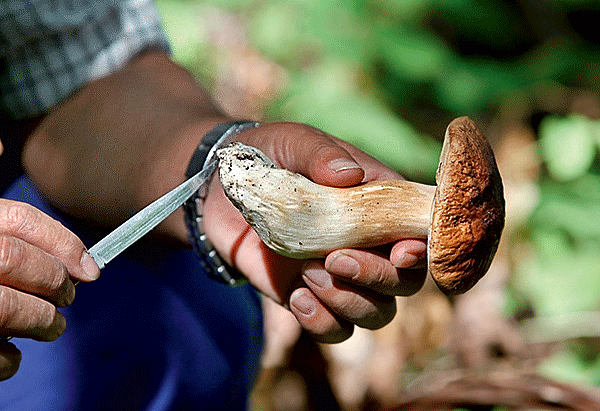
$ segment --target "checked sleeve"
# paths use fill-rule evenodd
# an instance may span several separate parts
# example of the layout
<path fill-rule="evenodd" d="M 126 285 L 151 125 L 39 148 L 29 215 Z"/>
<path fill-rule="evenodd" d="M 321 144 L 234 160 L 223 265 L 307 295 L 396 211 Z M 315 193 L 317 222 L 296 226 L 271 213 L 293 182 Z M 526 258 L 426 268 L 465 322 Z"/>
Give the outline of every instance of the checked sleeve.
<path fill-rule="evenodd" d="M 169 44 L 160 22 L 159 14 L 151 0 L 8 0 L 0 2 L 0 107 L 14 119 L 21 119 L 46 113 L 84 84 L 92 80 L 100 78 L 120 69 L 140 53 L 148 49 L 158 49 L 169 52 Z"/>

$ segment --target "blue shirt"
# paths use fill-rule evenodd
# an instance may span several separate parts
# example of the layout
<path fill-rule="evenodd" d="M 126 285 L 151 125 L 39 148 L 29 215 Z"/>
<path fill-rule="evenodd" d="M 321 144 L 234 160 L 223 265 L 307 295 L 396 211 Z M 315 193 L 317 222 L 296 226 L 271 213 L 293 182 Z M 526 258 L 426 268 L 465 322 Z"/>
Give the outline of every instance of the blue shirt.
<path fill-rule="evenodd" d="M 250 286 L 231 287 L 212 281 L 198 269 L 198 262 L 192 250 L 169 250 L 147 244 L 135 244 L 133 249 L 117 257 L 105 267 L 99 280 L 78 285 L 75 302 L 61 311 L 67 319 L 67 329 L 64 335 L 51 343 L 20 339 L 12 340 L 23 353 L 21 367 L 14 377 L 0 383 L 0 410 L 36 411 L 41 410 L 63 411 L 72 410 L 245 410 L 249 393 L 258 371 L 263 340 L 261 304 L 258 295 Z M 102 236 L 89 228 L 73 224 L 44 201 L 27 177 L 21 177 L 4 193 L 3 198 L 29 202 L 75 231 L 89 246 Z"/>

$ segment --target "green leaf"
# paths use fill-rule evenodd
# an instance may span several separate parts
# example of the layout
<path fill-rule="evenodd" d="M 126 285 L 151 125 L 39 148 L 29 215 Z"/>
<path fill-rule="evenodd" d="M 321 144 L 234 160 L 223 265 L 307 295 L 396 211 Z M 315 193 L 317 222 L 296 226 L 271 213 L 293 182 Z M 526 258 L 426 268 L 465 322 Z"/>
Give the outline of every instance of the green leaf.
<path fill-rule="evenodd" d="M 470 70 L 466 70 L 458 68 L 454 68 L 446 71 L 445 76 L 437 85 L 437 95 L 441 105 L 455 113 L 460 113 L 470 115 L 476 112 L 487 104 L 487 90 L 488 84 L 486 80 L 478 76 Z"/>
<path fill-rule="evenodd" d="M 549 116 L 543 119 L 540 125 L 540 133 L 539 145 L 541 153 L 551 175 L 559 181 L 568 181 L 581 177 L 591 166 L 596 154 L 596 129 L 591 121 L 580 115 L 572 115 L 564 118 Z"/>
<path fill-rule="evenodd" d="M 495 0 L 437 0 L 438 8 L 437 12 L 440 18 L 451 27 L 451 30 L 462 38 L 467 38 L 485 47 L 485 45 L 501 49 L 509 45 L 526 40 L 527 32 L 524 27 L 522 15 L 517 12 L 515 8 L 510 6 L 507 2 Z"/>
<path fill-rule="evenodd" d="M 278 61 L 292 61 L 302 41 L 301 37 L 302 17 L 304 14 L 301 8 L 293 3 L 271 3 L 263 6 L 256 11 L 253 18 L 250 22 L 250 33 L 252 44 L 268 56 Z"/>
<path fill-rule="evenodd" d="M 524 75 L 532 85 L 545 81 L 559 81 L 563 84 L 577 76 L 584 68 L 580 54 L 583 50 L 570 39 L 562 37 L 548 40 L 523 56 L 519 63 Z"/>
<path fill-rule="evenodd" d="M 522 258 L 515 262 L 514 285 L 517 290 L 530 298 L 534 308 L 540 315 L 550 315 L 583 310 L 594 310 L 600 308 L 600 300 L 597 293 L 600 288 L 600 277 L 597 272 L 600 265 L 599 241 L 584 241 L 573 244 L 570 238 L 562 230 L 538 228 L 532 232 L 532 246 L 535 251 L 533 255 Z"/>
<path fill-rule="evenodd" d="M 157 0 L 156 5 L 161 17 L 167 35 L 173 47 L 173 58 L 184 65 L 192 65 L 192 61 L 197 54 L 199 42 L 202 42 L 204 38 L 204 32 L 203 28 L 199 23 L 199 8 L 197 4 L 185 2 L 183 3 L 166 0 Z"/>
<path fill-rule="evenodd" d="M 569 350 L 561 350 L 547 359 L 539 365 L 538 369 L 542 375 L 567 383 L 584 384 L 591 384 L 589 373 L 584 364 L 583 364 L 575 353 Z"/>
<path fill-rule="evenodd" d="M 378 33 L 378 38 L 380 45 L 380 52 L 383 58 L 399 76 L 414 82 L 432 81 L 440 76 L 450 66 L 453 56 L 445 43 L 436 37 L 424 31 L 412 28 L 399 28 L 389 29 L 382 28 Z"/>
<path fill-rule="evenodd" d="M 382 12 L 402 21 L 414 21 L 420 19 L 427 11 L 435 0 L 374 0 L 369 3 L 379 12 Z"/>
<path fill-rule="evenodd" d="M 440 105 L 457 114 L 475 115 L 481 110 L 498 102 L 502 95 L 522 89 L 527 85 L 519 68 L 511 63 L 501 62 L 473 58 L 455 61 L 456 63 L 445 68 L 440 74 L 436 87 L 436 92 Z"/>
<path fill-rule="evenodd" d="M 589 202 L 576 199 L 572 200 L 564 198 L 545 199 L 543 198 L 538 208 L 532 216 L 532 223 L 539 227 L 543 227 L 549 229 L 557 229 L 565 232 L 570 236 L 576 239 L 586 239 L 593 238 L 600 239 L 600 211 L 598 208 L 598 203 L 594 201 Z"/>
<path fill-rule="evenodd" d="M 598 4 L 597 0 L 554 0 L 557 2 L 565 6 L 571 6 L 576 8 L 589 5 L 592 6 L 597 6 Z"/>
<path fill-rule="evenodd" d="M 600 176 L 588 173 L 583 176 L 575 181 L 570 185 L 570 189 L 572 190 L 573 194 L 581 198 L 582 200 L 590 202 L 595 206 L 600 203 Z M 597 144 L 600 145 L 600 139 Z"/>
<path fill-rule="evenodd" d="M 333 1 L 316 1 L 312 8 L 308 11 L 305 30 L 319 39 L 325 53 L 328 57 L 347 60 L 354 64 L 367 64 L 373 53 L 374 49 L 370 16 L 361 14 L 361 2 L 341 0 Z"/>

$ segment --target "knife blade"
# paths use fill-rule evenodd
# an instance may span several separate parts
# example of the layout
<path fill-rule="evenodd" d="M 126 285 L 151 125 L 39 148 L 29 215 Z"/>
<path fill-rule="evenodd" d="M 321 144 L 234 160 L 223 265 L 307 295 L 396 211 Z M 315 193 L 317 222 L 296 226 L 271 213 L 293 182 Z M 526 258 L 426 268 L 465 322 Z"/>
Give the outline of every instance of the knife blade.
<path fill-rule="evenodd" d="M 170 215 L 186 201 L 205 183 L 217 166 L 218 162 L 213 161 L 196 174 L 166 194 L 156 200 L 138 212 L 93 246 L 88 251 L 100 269 L 135 242 L 154 228 Z"/>
<path fill-rule="evenodd" d="M 260 124 L 256 122 L 235 123 L 225 131 L 217 141 L 213 144 L 208 153 L 202 170 L 171 191 L 144 208 L 88 250 L 92 257 L 101 269 L 115 257 L 161 222 L 171 214 L 197 191 L 207 180 L 218 165 L 217 150 L 232 142 L 239 133 L 247 126 L 256 127 Z"/>

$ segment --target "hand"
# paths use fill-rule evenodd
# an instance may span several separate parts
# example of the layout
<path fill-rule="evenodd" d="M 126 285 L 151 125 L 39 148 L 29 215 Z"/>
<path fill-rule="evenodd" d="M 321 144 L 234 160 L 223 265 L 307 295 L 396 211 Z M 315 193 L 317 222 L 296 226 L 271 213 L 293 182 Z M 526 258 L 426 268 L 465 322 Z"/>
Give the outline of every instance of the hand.
<path fill-rule="evenodd" d="M 205 207 L 205 229 L 209 238 L 220 254 L 244 273 L 256 288 L 282 305 L 290 308 L 302 326 L 322 342 L 338 342 L 347 339 L 352 333 L 354 325 L 376 330 L 390 322 L 396 313 L 395 296 L 413 294 L 421 288 L 425 279 L 424 261 L 426 249 L 424 241 L 408 239 L 391 246 L 367 250 L 336 250 L 323 261 L 313 260 L 293 260 L 276 254 L 266 247 L 225 196 L 216 177 L 211 183 Z M 351 145 L 308 126 L 290 123 L 274 123 L 243 132 L 238 139 L 244 143 L 259 148 L 281 167 L 300 173 L 320 184 L 341 187 L 379 179 L 401 179 L 398 174 Z"/>
<path fill-rule="evenodd" d="M 0 199 L 0 336 L 25 337 L 40 341 L 54 341 L 64 332 L 66 325 L 65 318 L 57 311 L 57 307 L 63 307 L 72 303 L 75 296 L 75 289 L 73 281 L 89 281 L 97 279 L 101 271 L 87 252 L 84 245 L 77 237 L 58 222 L 37 209 L 27 204 L 8 200 Z M 22 353 L 11 343 L 0 343 L 0 380 L 4 380 L 14 375 L 18 369 Z"/>
<path fill-rule="evenodd" d="M 207 93 L 196 84 L 194 78 L 159 52 L 149 52 L 134 60 L 122 70 L 85 86 L 45 118 L 28 139 L 23 154 L 25 168 L 38 189 L 55 207 L 74 217 L 112 228 L 175 186 L 181 179 L 200 138 L 217 124 L 231 120 L 212 105 Z M 245 274 L 257 289 L 293 311 L 302 325 L 322 341 L 341 341 L 350 336 L 354 325 L 371 328 L 382 327 L 396 314 L 394 296 L 412 294 L 422 286 L 425 271 L 405 268 L 420 266 L 426 250 L 422 241 L 408 240 L 400 242 L 390 249 L 354 250 L 339 250 L 324 261 L 302 261 L 283 258 L 266 248 L 223 194 L 217 179 L 212 180 L 209 200 L 205 204 L 205 227 L 207 234 L 222 256 Z M 259 148 L 283 167 L 303 174 L 320 184 L 335 186 L 347 186 L 374 179 L 401 178 L 396 173 L 352 146 L 310 127 L 291 123 L 279 123 L 248 130 L 239 137 L 241 141 Z M 162 235 L 184 244 L 188 240 L 182 212 L 178 210 L 156 228 Z M 341 268 L 343 259 L 333 258 L 341 252 L 356 258 L 359 274 L 351 274 Z M 308 279 L 319 275 L 326 280 L 321 287 Z M 89 121 L 91 111 L 95 121 Z"/>

